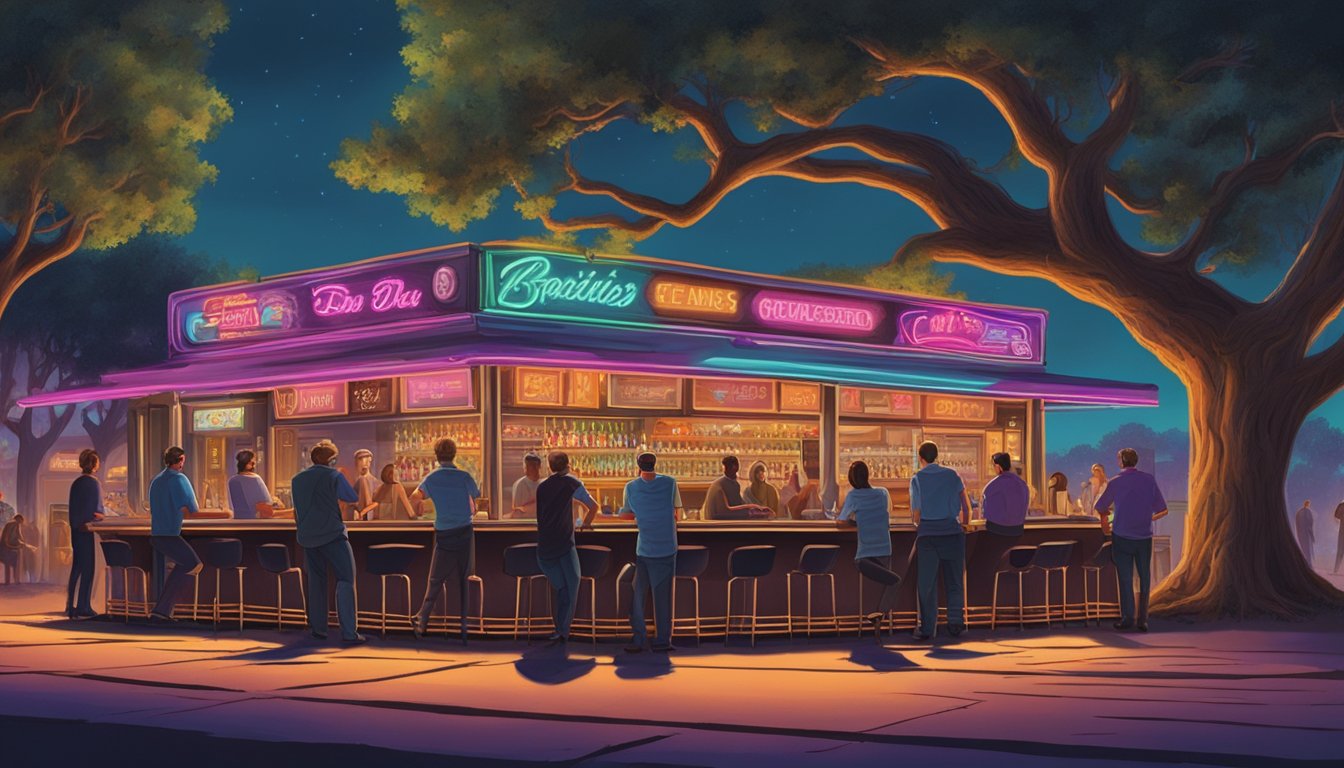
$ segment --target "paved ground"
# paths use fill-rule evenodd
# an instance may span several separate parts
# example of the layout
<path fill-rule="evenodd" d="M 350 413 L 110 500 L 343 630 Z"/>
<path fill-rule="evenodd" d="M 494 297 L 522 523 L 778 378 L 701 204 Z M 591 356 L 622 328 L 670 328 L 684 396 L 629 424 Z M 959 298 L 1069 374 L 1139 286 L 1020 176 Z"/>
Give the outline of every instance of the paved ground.
<path fill-rule="evenodd" d="M 2 765 L 196 766 L 331 765 L 816 766 L 921 765 L 1066 766 L 1152 764 L 1344 766 L 1344 617 L 1308 624 L 1193 625 L 1158 622 L 1146 636 L 1085 629 L 976 632 L 957 643 L 914 644 L 901 636 L 880 647 L 870 638 L 692 649 L 669 656 L 625 656 L 616 645 L 572 644 L 568 652 L 493 641 L 463 646 L 398 637 L 351 649 L 307 641 L 299 632 L 235 631 L 68 621 L 39 611 L 62 602 L 51 588 L 21 586 L 0 588 L 0 757 Z"/>

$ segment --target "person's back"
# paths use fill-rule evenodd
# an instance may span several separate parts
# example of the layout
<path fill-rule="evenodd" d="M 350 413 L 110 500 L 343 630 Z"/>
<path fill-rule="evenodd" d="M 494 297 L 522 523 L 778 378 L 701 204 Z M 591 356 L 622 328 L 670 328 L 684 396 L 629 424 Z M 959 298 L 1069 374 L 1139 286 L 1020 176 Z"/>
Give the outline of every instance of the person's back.
<path fill-rule="evenodd" d="M 235 519 L 255 519 L 259 517 L 257 504 L 269 504 L 271 500 L 269 492 L 260 476 L 248 473 L 238 473 L 230 478 L 227 485 L 230 504 Z"/>
<path fill-rule="evenodd" d="M 554 559 L 565 555 L 574 545 L 574 525 L 573 505 L 576 492 L 583 487 L 582 483 L 570 475 L 557 473 L 549 476 L 537 485 L 535 495 L 538 536 L 537 557 L 544 559 Z"/>
<path fill-rule="evenodd" d="M 101 489 L 97 478 L 91 474 L 82 474 L 71 483 L 68 506 L 69 524 L 72 531 L 84 531 L 86 525 L 93 523 L 101 508 Z"/>
<path fill-rule="evenodd" d="M 857 527 L 857 535 L 856 560 L 875 557 L 890 557 L 892 551 L 891 544 L 890 511 L 891 504 L 889 493 L 886 488 L 880 487 L 852 488 L 845 498 L 841 512 L 842 519 L 848 516 L 852 516 Z"/>
<path fill-rule="evenodd" d="M 193 512 L 198 511 L 195 495 L 189 480 L 184 474 L 170 467 L 166 467 L 150 483 L 149 494 L 152 536 L 179 536 L 181 531 L 184 517 L 183 509 Z"/>
<path fill-rule="evenodd" d="M 959 518 L 961 508 L 961 495 L 964 490 L 963 482 L 955 470 L 931 462 L 915 474 L 910 483 L 912 509 L 919 509 L 918 536 L 931 536 L 956 534 L 962 531 Z"/>
<path fill-rule="evenodd" d="M 1013 472 L 1007 471 L 994 476 L 985 487 L 983 493 L 983 512 L 987 529 L 999 535 L 1016 536 L 1022 533 L 1030 501 L 1030 490 L 1025 482 Z"/>
<path fill-rule="evenodd" d="M 22 548 L 24 544 L 24 540 L 22 535 L 21 524 L 16 518 L 4 524 L 3 529 L 0 529 L 0 545 L 7 549 L 16 551 Z"/>
<path fill-rule="evenodd" d="M 652 480 L 638 477 L 628 483 L 625 488 L 626 508 L 633 512 L 638 530 L 637 541 L 637 555 L 648 557 L 662 557 L 676 554 L 676 508 L 681 506 L 678 486 L 675 479 L 667 475 L 655 474 Z"/>
<path fill-rule="evenodd" d="M 315 464 L 295 475 L 291 482 L 297 532 L 296 538 L 300 546 L 314 548 L 346 536 L 346 527 L 342 519 L 338 491 L 341 478 L 340 472 L 333 467 Z"/>
<path fill-rule="evenodd" d="M 721 475 L 709 485 L 702 511 L 702 519 L 711 520 L 744 520 L 749 518 L 748 512 L 744 510 L 731 510 L 730 506 L 742 506 L 745 502 L 741 493 L 741 484 L 737 479 Z"/>
<path fill-rule="evenodd" d="M 418 489 L 433 502 L 435 510 L 435 530 L 449 530 L 472 525 L 476 498 L 481 495 L 474 478 L 468 473 L 456 467 L 450 462 L 441 462 L 440 466 L 426 476 Z"/>
<path fill-rule="evenodd" d="M 1114 535 L 1133 540 L 1151 539 L 1154 534 L 1154 520 L 1153 515 L 1166 509 L 1166 503 L 1154 477 L 1134 467 L 1124 467 L 1120 473 L 1109 480 L 1105 491 L 1094 506 L 1098 513 L 1114 506 L 1114 521 L 1111 526 Z"/>

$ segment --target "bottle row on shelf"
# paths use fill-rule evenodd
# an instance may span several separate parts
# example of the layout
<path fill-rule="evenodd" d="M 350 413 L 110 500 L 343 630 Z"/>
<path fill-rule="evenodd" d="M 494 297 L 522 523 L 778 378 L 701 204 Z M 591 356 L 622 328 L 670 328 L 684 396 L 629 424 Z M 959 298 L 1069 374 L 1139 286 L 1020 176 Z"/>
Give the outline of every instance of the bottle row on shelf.
<path fill-rule="evenodd" d="M 655 427 L 655 437 L 674 437 L 773 439 L 794 439 L 815 438 L 819 436 L 819 426 L 814 423 L 762 422 L 673 421 L 661 419 Z"/>
<path fill-rule="evenodd" d="M 398 481 L 404 483 L 417 483 L 440 465 L 432 456 L 398 454 L 393 462 Z M 459 453 L 453 465 L 468 473 L 480 483 L 482 476 L 480 472 L 480 459 L 478 455 Z"/>
<path fill-rule="evenodd" d="M 408 452 L 423 452 L 432 453 L 434 444 L 438 440 L 445 437 L 453 438 L 459 450 L 478 449 L 482 446 L 479 424 L 474 420 L 448 421 L 441 420 L 412 422 L 394 425 L 392 432 L 392 439 L 394 450 L 399 453 Z"/>
<path fill-rule="evenodd" d="M 571 472 L 581 480 L 629 480 L 637 476 L 639 472 L 633 456 L 626 455 L 571 456 Z M 660 457 L 655 470 L 660 474 L 669 475 L 684 483 L 707 483 L 722 475 L 722 465 L 718 460 L 672 457 Z M 777 485 L 785 483 L 789 470 L 797 466 L 797 457 L 792 457 L 792 461 L 767 461 L 767 480 Z M 749 483 L 747 472 L 756 459 L 745 455 L 741 460 L 742 468 L 739 474 L 739 482 Z"/>

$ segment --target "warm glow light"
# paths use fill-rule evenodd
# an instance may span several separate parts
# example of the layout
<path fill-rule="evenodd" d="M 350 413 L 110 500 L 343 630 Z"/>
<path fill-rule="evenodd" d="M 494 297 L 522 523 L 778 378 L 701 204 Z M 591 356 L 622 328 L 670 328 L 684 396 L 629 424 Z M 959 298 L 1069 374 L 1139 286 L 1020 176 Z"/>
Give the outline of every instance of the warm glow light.
<path fill-rule="evenodd" d="M 793 294 L 775 291 L 761 291 L 753 301 L 753 313 L 758 321 L 769 327 L 806 331 L 822 329 L 830 332 L 860 336 L 869 334 L 875 329 L 883 314 L 882 308 L 875 303 L 843 300 L 817 295 Z"/>
<path fill-rule="evenodd" d="M 649 303 L 658 314 L 685 317 L 701 317 L 711 319 L 736 320 L 741 316 L 741 293 L 738 289 L 724 285 L 703 284 L 687 282 L 658 276 L 650 282 L 647 292 Z"/>

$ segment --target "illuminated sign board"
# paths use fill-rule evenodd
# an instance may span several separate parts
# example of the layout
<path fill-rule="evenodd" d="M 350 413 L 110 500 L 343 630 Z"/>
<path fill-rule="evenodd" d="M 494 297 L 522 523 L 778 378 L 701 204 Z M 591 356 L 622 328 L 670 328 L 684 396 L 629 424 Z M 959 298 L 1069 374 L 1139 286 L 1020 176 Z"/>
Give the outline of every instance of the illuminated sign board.
<path fill-rule="evenodd" d="M 789 293 L 774 291 L 760 291 L 752 301 L 754 317 L 766 327 L 805 331 L 824 330 L 844 335 L 867 336 L 875 330 L 883 316 L 882 306 L 872 302 L 844 300 L 827 296 Z"/>
<path fill-rule="evenodd" d="M 347 385 L 344 381 L 329 383 L 301 385 L 279 388 L 275 389 L 273 398 L 275 417 L 282 420 L 348 415 Z"/>
<path fill-rule="evenodd" d="M 251 285 L 235 285 L 177 292 L 170 299 L 170 341 L 173 352 L 182 353 L 350 328 L 379 326 L 386 323 L 469 311 L 475 293 L 463 287 L 474 284 L 475 260 L 464 248 L 268 280 Z"/>
<path fill-rule="evenodd" d="M 954 422 L 974 424 L 993 424 L 996 420 L 995 401 L 944 396 L 924 396 L 925 419 L 931 421 Z"/>
<path fill-rule="evenodd" d="M 71 473 L 77 473 L 82 472 L 78 459 L 80 453 L 71 451 L 61 451 L 52 454 L 48 461 L 48 471 L 54 472 Z"/>
<path fill-rule="evenodd" d="M 776 385 L 774 381 L 757 379 L 696 378 L 693 383 L 692 405 L 697 410 L 757 412 L 775 412 L 777 408 Z"/>
<path fill-rule="evenodd" d="M 919 418 L 919 401 L 917 394 L 884 390 L 849 387 L 840 387 L 840 412 L 845 414 L 889 416 L 907 418 Z"/>
<path fill-rule="evenodd" d="M 563 402 L 561 395 L 564 373 L 562 369 L 552 369 L 519 367 L 514 370 L 515 382 L 514 400 L 516 405 L 535 406 L 562 406 Z"/>
<path fill-rule="evenodd" d="M 675 409 L 681 407 L 681 395 L 682 379 L 674 377 L 643 375 L 611 374 L 608 378 L 608 401 L 610 406 L 621 408 L 642 408 Z"/>
<path fill-rule="evenodd" d="M 703 318 L 735 321 L 741 317 L 741 290 L 728 285 L 692 282 L 660 275 L 649 282 L 647 292 L 648 301 L 656 314 L 673 317 Z"/>
<path fill-rule="evenodd" d="M 245 429 L 245 407 L 230 407 L 229 408 L 207 409 L 195 409 L 192 414 L 192 424 L 194 432 L 223 431 L 236 431 Z"/>
<path fill-rule="evenodd" d="M 622 267 L 611 267 L 567 260 L 544 254 L 520 255 L 502 264 L 497 273 L 494 296 L 498 306 L 504 309 L 581 312 L 587 310 L 618 310 L 630 307 L 639 296 L 643 276 Z"/>
<path fill-rule="evenodd" d="M 794 382 L 780 382 L 780 411 L 787 413 L 819 413 L 821 409 L 821 392 L 820 385 Z"/>
<path fill-rule="evenodd" d="M 391 379 L 355 380 L 348 384 L 348 401 L 351 415 L 385 415 L 393 412 L 393 388 Z"/>
<path fill-rule="evenodd" d="M 464 368 L 436 373 L 402 377 L 402 410 L 408 412 L 461 409 L 473 407 L 473 391 L 471 369 Z"/>
<path fill-rule="evenodd" d="M 904 342 L 915 347 L 952 351 L 965 351 L 1000 357 L 1028 360 L 1039 358 L 1037 337 L 1027 325 L 1005 318 L 993 317 L 984 313 L 958 308 L 912 310 L 901 313 L 899 324 Z"/>

